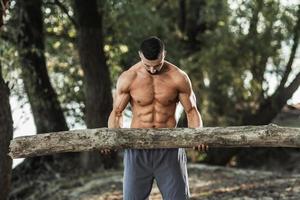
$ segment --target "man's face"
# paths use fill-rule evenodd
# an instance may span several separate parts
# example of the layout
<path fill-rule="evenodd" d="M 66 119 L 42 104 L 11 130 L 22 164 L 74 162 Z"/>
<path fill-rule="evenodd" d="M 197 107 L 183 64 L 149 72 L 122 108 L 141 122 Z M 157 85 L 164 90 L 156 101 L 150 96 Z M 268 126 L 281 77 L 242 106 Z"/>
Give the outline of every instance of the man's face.
<path fill-rule="evenodd" d="M 145 68 L 149 73 L 155 75 L 153 74 L 158 74 L 161 70 L 163 66 L 164 62 L 165 54 L 165 50 L 163 50 L 160 54 L 158 58 L 155 60 L 148 60 L 148 59 L 144 57 L 143 53 L 139 51 L 139 56 L 140 54 L 141 61 Z"/>

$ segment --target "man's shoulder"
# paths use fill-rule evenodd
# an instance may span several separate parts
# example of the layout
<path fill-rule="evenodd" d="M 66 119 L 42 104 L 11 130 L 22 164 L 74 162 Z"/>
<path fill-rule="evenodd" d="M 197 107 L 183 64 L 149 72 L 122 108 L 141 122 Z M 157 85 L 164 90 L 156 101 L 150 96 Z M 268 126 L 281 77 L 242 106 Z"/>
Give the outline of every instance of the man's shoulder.
<path fill-rule="evenodd" d="M 188 78 L 188 76 L 186 72 L 185 72 L 181 69 L 175 65 L 167 61 L 166 62 L 168 65 L 170 70 L 169 71 L 169 72 L 175 80 L 182 80 Z"/>
<path fill-rule="evenodd" d="M 181 69 L 175 65 L 171 63 L 169 63 L 170 69 L 170 74 L 174 82 L 175 87 L 179 90 L 177 91 L 181 91 L 183 92 L 188 91 L 191 86 L 191 83 L 189 78 L 186 72 Z"/>
<path fill-rule="evenodd" d="M 120 76 L 119 75 L 119 79 L 128 80 L 132 81 L 134 78 L 135 80 L 135 78 L 137 74 L 137 67 L 138 66 L 134 65 L 127 70 L 122 72 Z"/>

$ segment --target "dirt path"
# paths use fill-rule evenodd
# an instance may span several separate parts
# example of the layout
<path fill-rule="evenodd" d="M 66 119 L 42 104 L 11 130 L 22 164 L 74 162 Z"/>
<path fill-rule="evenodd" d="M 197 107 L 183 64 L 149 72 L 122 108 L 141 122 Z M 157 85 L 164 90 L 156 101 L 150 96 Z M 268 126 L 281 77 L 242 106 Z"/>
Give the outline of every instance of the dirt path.
<path fill-rule="evenodd" d="M 300 174 L 282 174 L 263 171 L 248 170 L 220 167 L 215 167 L 197 164 L 193 164 L 188 167 L 190 188 L 191 194 L 191 200 L 201 199 L 202 200 L 257 200 L 255 199 L 268 200 L 287 199 L 296 200 L 300 200 Z M 117 200 L 122 199 L 122 171 L 108 171 L 89 174 L 82 176 L 75 176 L 63 178 L 56 174 L 51 178 L 50 177 L 28 182 L 28 189 L 35 187 L 30 195 L 21 199 L 27 200 L 32 199 L 37 200 L 41 199 L 46 200 L 67 200 L 71 199 L 86 200 Z M 151 193 L 150 200 L 162 200 L 161 195 L 155 183 Z M 13 191 L 12 196 L 21 196 L 17 194 L 27 188 L 25 186 L 21 189 L 17 190 L 17 188 Z"/>

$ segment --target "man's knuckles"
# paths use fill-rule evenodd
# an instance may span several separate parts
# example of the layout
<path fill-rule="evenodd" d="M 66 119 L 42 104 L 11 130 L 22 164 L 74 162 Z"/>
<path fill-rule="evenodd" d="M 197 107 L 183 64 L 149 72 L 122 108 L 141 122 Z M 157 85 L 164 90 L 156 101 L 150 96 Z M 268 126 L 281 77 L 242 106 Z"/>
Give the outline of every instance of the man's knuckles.
<path fill-rule="evenodd" d="M 202 144 L 199 145 L 192 148 L 195 150 L 202 151 L 206 152 L 204 151 L 208 151 L 208 145 Z"/>
<path fill-rule="evenodd" d="M 111 150 L 109 149 L 101 149 L 100 152 L 102 154 L 107 154 L 111 152 Z"/>

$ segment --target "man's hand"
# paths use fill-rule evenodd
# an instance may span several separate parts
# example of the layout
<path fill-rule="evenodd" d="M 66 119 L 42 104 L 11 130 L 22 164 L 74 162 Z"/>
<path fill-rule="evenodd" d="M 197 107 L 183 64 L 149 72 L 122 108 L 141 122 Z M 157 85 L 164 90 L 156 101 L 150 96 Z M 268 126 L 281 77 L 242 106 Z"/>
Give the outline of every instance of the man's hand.
<path fill-rule="evenodd" d="M 207 152 L 209 147 L 207 146 L 209 145 L 201 144 L 192 148 L 195 150 L 202 151 L 203 152 Z"/>
<path fill-rule="evenodd" d="M 111 153 L 113 151 L 110 149 L 101 149 L 100 152 L 102 154 L 107 155 Z M 115 149 L 114 151 L 116 151 Z"/>

